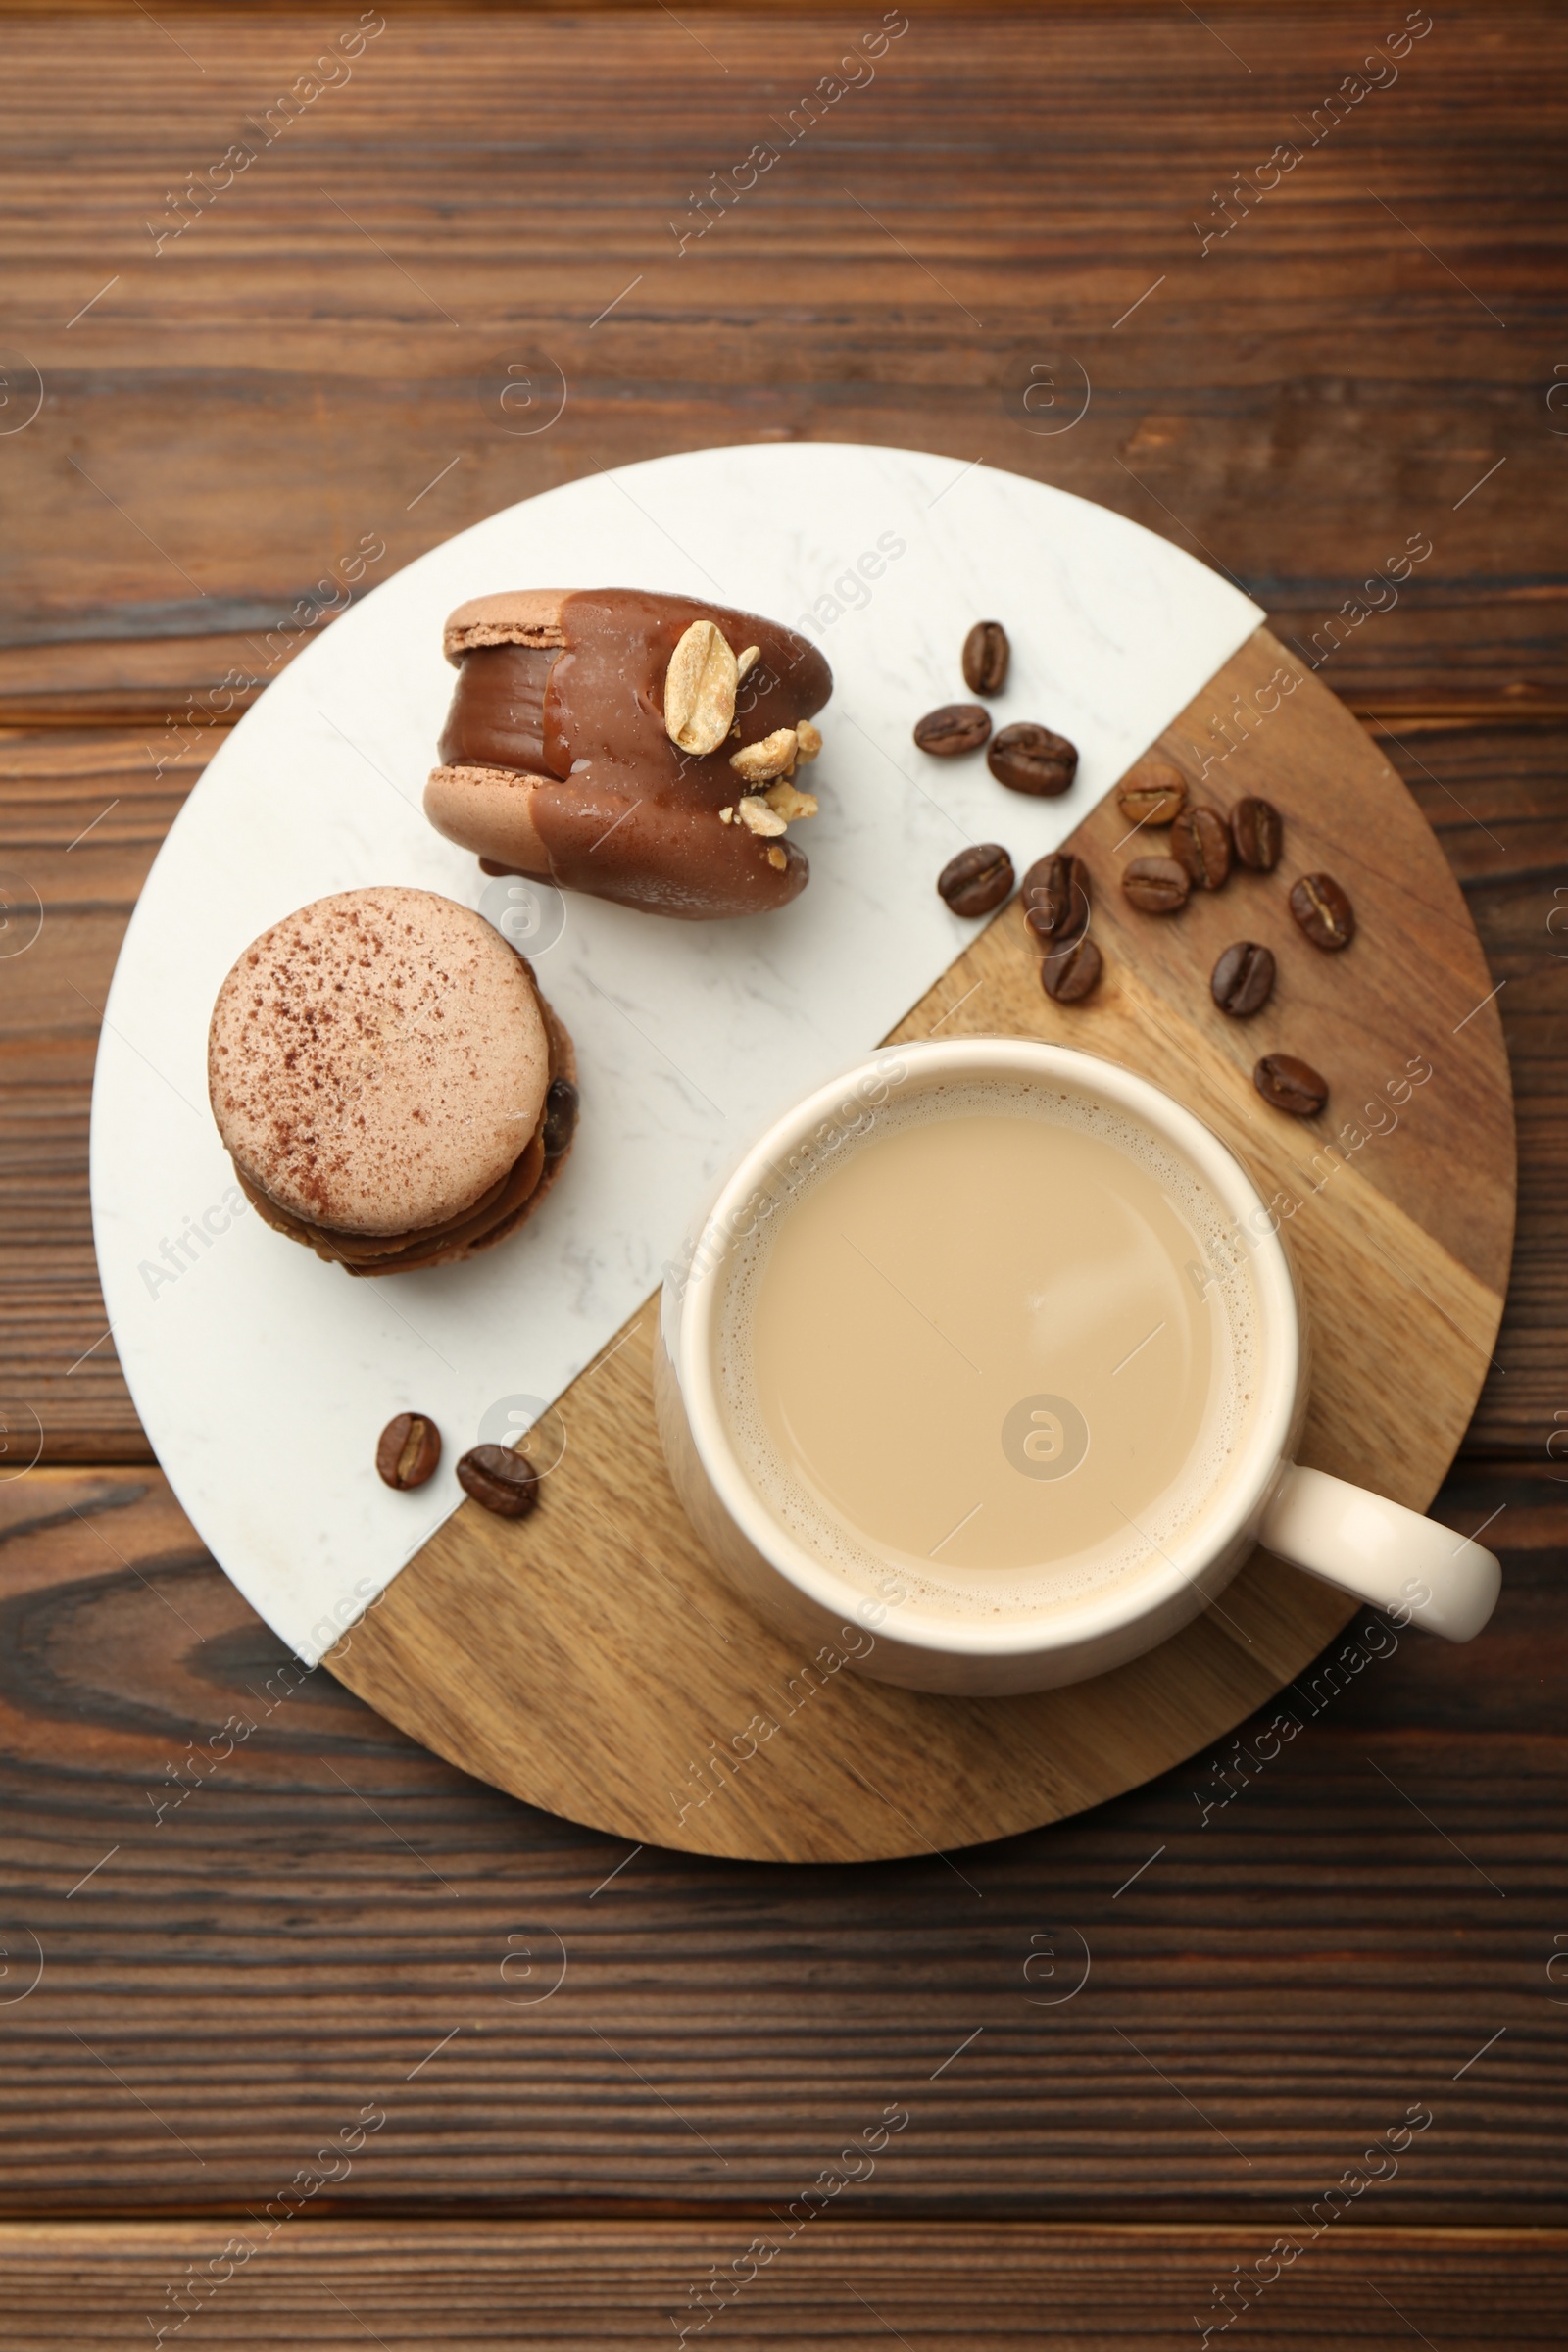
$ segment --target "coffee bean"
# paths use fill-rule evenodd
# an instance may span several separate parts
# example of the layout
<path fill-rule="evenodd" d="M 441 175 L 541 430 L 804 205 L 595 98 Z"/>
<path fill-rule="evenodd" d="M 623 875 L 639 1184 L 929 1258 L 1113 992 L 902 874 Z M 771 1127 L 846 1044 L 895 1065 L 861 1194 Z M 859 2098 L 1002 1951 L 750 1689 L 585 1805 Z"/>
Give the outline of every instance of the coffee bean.
<path fill-rule="evenodd" d="M 975 624 L 965 639 L 961 663 L 964 682 L 971 692 L 991 696 L 1001 693 L 1006 680 L 1010 650 L 1007 634 L 1000 621 L 983 621 Z"/>
<path fill-rule="evenodd" d="M 426 1415 L 405 1412 L 394 1417 L 382 1432 L 377 1445 L 375 1459 L 376 1472 L 385 1484 L 398 1491 L 408 1491 L 423 1485 L 435 1471 L 441 1455 L 441 1438 L 436 1424 Z"/>
<path fill-rule="evenodd" d="M 1070 789 L 1078 764 L 1078 750 L 1066 739 L 1045 726 L 1031 722 L 1016 722 L 1000 730 L 991 744 L 987 757 L 992 774 L 1008 789 L 1035 797 L 1055 797 Z"/>
<path fill-rule="evenodd" d="M 1055 948 L 1081 935 L 1089 923 L 1091 907 L 1091 879 L 1086 862 L 1070 853 L 1054 853 L 1036 861 L 1025 873 L 1021 893 L 1026 925 L 1038 941 Z"/>
<path fill-rule="evenodd" d="M 1328 874 L 1319 872 L 1298 879 L 1290 892 L 1291 912 L 1311 944 L 1325 952 L 1337 952 L 1348 947 L 1355 934 L 1355 919 L 1352 906 L 1341 886 Z"/>
<path fill-rule="evenodd" d="M 1075 1003 L 1088 997 L 1099 984 L 1104 966 L 1101 951 L 1093 939 L 1085 935 L 1069 946 L 1045 958 L 1042 965 L 1042 983 L 1048 996 L 1058 1003 Z"/>
<path fill-rule="evenodd" d="M 467 1451 L 457 1464 L 457 1478 L 466 1494 L 491 1512 L 510 1518 L 523 1518 L 537 1506 L 540 1479 L 531 1462 L 512 1448 L 496 1445 L 482 1445 Z"/>
<path fill-rule="evenodd" d="M 934 757 L 952 758 L 977 750 L 990 738 L 992 722 L 989 713 L 977 705 L 949 705 L 930 711 L 916 723 L 912 734 L 917 747 Z"/>
<path fill-rule="evenodd" d="M 1277 808 L 1264 798 L 1250 796 L 1240 801 L 1231 812 L 1230 825 L 1237 859 L 1250 870 L 1272 872 L 1279 862 L 1283 842 L 1283 821 Z"/>
<path fill-rule="evenodd" d="M 555 1159 L 565 1152 L 572 1140 L 578 1115 L 578 1095 L 575 1086 L 568 1080 L 559 1077 L 551 1081 L 547 1094 L 542 1141 L 546 1160 Z"/>
<path fill-rule="evenodd" d="M 1122 885 L 1125 895 L 1140 910 L 1154 914 L 1172 914 L 1184 907 L 1190 895 L 1191 883 L 1186 869 L 1172 858 L 1147 857 L 1132 860 L 1122 872 Z"/>
<path fill-rule="evenodd" d="M 1287 1054 L 1270 1054 L 1259 1060 L 1253 1071 L 1254 1086 L 1263 1099 L 1276 1108 L 1299 1117 L 1312 1117 L 1323 1108 L 1328 1097 L 1328 1084 L 1309 1064 L 1295 1056 Z"/>
<path fill-rule="evenodd" d="M 1179 770 L 1169 762 L 1151 755 L 1137 761 L 1117 787 L 1118 802 L 1122 812 L 1133 825 L 1167 825 L 1180 814 L 1186 804 L 1187 786 Z"/>
<path fill-rule="evenodd" d="M 1229 878 L 1232 862 L 1232 843 L 1229 827 L 1219 811 L 1207 806 L 1187 809 L 1173 821 L 1170 844 L 1171 856 L 1184 867 L 1195 887 L 1208 891 L 1220 890 Z"/>
<path fill-rule="evenodd" d="M 1010 895 L 1015 877 L 1009 853 L 999 844 L 980 844 L 957 854 L 943 869 L 936 886 L 941 897 L 955 913 L 967 917 L 984 915 L 1002 904 Z"/>
<path fill-rule="evenodd" d="M 1215 1004 L 1233 1018 L 1248 1018 L 1259 1010 L 1269 1000 L 1275 981 L 1275 959 L 1270 950 L 1251 941 L 1234 943 L 1218 958 L 1211 977 L 1211 992 Z"/>

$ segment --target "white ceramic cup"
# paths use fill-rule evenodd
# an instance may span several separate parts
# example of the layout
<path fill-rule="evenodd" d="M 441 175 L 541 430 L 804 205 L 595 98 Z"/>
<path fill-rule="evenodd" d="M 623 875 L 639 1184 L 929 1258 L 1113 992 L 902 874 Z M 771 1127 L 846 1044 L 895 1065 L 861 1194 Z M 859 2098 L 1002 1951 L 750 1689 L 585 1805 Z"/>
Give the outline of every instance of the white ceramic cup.
<path fill-rule="evenodd" d="M 872 1678 L 916 1689 L 979 1694 L 1030 1691 L 1088 1678 L 1147 1651 L 1198 1616 L 1258 1544 L 1347 1592 L 1455 1642 L 1469 1641 L 1489 1620 L 1500 1587 L 1500 1565 L 1488 1550 L 1405 1507 L 1293 1460 L 1308 1394 L 1306 1358 L 1298 1296 L 1277 1220 L 1237 1159 L 1200 1120 L 1152 1084 L 1096 1055 L 1017 1039 L 982 1038 L 883 1049 L 791 1109 L 753 1146 L 718 1190 L 663 1289 L 654 1383 L 661 1434 L 676 1490 L 701 1539 L 763 1617 L 812 1646 L 862 1627 L 875 1637 L 852 1661 Z M 866 1134 L 883 1102 L 945 1082 L 992 1078 L 1070 1088 L 1129 1114 L 1200 1177 L 1247 1252 L 1261 1324 L 1261 1379 L 1248 1437 L 1220 1475 L 1217 1508 L 1134 1576 L 1037 1615 L 996 1619 L 942 1614 L 929 1603 L 881 1599 L 805 1547 L 768 1507 L 746 1476 L 728 1433 L 718 1382 L 718 1324 L 733 1247 L 766 1217 L 785 1212 L 802 1171 Z"/>

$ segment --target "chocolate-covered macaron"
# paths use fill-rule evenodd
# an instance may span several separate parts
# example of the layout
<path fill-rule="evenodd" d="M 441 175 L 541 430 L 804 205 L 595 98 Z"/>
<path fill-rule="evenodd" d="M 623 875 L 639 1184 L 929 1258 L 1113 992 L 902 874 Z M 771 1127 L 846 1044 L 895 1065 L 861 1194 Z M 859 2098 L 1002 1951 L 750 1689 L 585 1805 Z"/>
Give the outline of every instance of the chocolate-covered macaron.
<path fill-rule="evenodd" d="M 481 597 L 457 609 L 445 625 L 444 652 L 461 672 L 423 806 L 437 831 L 477 854 L 486 865 L 677 918 L 710 919 L 771 909 L 797 897 L 808 878 L 808 864 L 787 829 L 817 809 L 795 776 L 821 746 L 810 720 L 833 691 L 829 666 L 809 641 L 765 618 L 680 596 L 612 589 L 519 591 Z"/>
<path fill-rule="evenodd" d="M 245 1193 L 269 1224 L 360 1276 L 453 1262 L 498 1241 L 535 1207 L 567 1154 L 575 1116 L 575 1063 L 569 1039 L 537 989 L 531 967 L 483 917 L 435 893 L 391 886 L 351 891 L 317 901 L 265 931 L 240 956 L 220 989 L 209 1034 L 209 1090 L 215 1117 Z"/>

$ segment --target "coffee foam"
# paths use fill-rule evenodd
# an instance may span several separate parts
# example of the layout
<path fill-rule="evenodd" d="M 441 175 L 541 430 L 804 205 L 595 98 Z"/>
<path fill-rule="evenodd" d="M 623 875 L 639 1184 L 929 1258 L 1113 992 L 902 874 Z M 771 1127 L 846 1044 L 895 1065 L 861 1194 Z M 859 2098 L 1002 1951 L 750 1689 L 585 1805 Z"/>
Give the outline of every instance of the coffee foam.
<path fill-rule="evenodd" d="M 737 1239 L 705 1234 L 698 1252 L 720 1261 L 716 1367 L 728 1432 L 744 1474 L 769 1514 L 808 1552 L 861 1590 L 882 1611 L 907 1606 L 917 1613 L 977 1621 L 1043 1617 L 1163 1564 L 1166 1551 L 1189 1539 L 1222 1503 L 1232 1466 L 1241 1453 L 1262 1374 L 1261 1314 L 1247 1261 L 1247 1243 L 1204 1179 L 1162 1139 L 1118 1107 L 1078 1090 L 1004 1078 L 943 1081 L 870 1110 L 833 1134 L 818 1157 L 790 1159 L 788 1181 L 767 1197 L 750 1231 Z M 812 1495 L 778 1455 L 760 1403 L 751 1340 L 752 1315 L 774 1237 L 791 1210 L 871 1137 L 936 1121 L 1002 1114 L 1093 1134 L 1153 1177 L 1194 1240 L 1194 1267 L 1221 1311 L 1213 1318 L 1214 1366 L 1199 1444 L 1184 1471 L 1125 1538 L 1065 1561 L 1045 1562 L 1021 1575 L 994 1569 L 950 1571 L 871 1546 Z"/>

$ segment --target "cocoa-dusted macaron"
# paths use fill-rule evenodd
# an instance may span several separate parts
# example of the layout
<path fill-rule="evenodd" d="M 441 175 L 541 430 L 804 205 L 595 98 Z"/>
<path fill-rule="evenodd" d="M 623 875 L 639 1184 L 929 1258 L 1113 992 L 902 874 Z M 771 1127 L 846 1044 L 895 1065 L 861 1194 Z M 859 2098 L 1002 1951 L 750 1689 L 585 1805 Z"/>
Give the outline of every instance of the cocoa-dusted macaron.
<path fill-rule="evenodd" d="M 351 891 L 315 902 L 268 929 L 243 952 L 220 989 L 209 1032 L 209 1089 L 215 1117 L 245 1193 L 269 1224 L 360 1276 L 458 1261 L 503 1238 L 535 1207 L 565 1158 L 576 1119 L 575 1064 L 569 1038 L 539 993 L 528 964 L 483 917 L 437 894 L 390 885 Z"/>
<path fill-rule="evenodd" d="M 822 739 L 809 721 L 833 691 L 829 665 L 809 641 L 766 618 L 678 596 L 613 589 L 518 591 L 481 597 L 457 609 L 445 625 L 444 652 L 461 673 L 423 804 L 436 830 L 478 855 L 489 871 L 510 871 L 665 915 L 697 920 L 740 915 L 784 906 L 806 887 L 809 866 L 788 829 L 817 809 L 796 771 L 815 758 Z"/>

